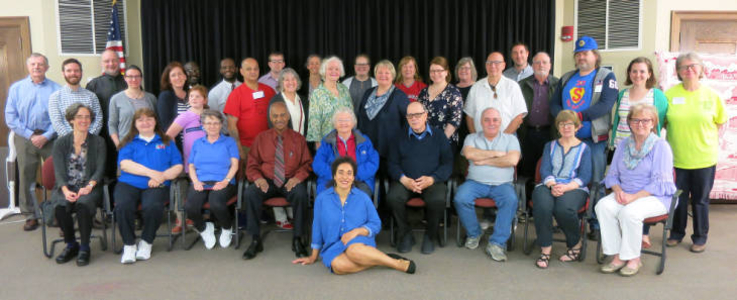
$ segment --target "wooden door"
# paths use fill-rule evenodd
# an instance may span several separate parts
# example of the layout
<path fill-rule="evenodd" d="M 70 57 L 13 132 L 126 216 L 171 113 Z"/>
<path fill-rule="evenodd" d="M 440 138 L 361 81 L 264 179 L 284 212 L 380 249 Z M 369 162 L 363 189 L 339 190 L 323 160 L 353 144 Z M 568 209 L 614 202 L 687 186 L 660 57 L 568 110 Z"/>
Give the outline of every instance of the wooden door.
<path fill-rule="evenodd" d="M 26 58 L 30 56 L 31 52 L 29 24 L 29 17 L 0 17 L 0 102 L 3 112 L 0 116 L 0 147 L 8 147 L 7 138 L 9 130 L 6 124 L 4 112 L 8 90 L 13 82 L 17 81 L 27 76 L 25 64 Z"/>
<path fill-rule="evenodd" d="M 692 51 L 700 53 L 710 53 L 714 54 L 719 53 L 737 55 L 737 12 L 692 12 L 674 11 L 672 15 L 671 38 L 671 51 L 684 53 Z"/>

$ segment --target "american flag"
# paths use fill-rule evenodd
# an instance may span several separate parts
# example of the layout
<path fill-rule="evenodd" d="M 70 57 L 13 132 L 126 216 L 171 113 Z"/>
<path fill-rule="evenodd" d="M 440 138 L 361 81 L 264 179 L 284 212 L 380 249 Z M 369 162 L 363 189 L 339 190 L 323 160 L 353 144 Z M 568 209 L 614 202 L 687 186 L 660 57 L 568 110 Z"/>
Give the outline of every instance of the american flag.
<path fill-rule="evenodd" d="M 122 75 L 125 71 L 125 62 L 124 49 L 120 31 L 119 24 L 117 4 L 117 0 L 113 0 L 112 5 L 111 19 L 110 24 L 110 28 L 107 34 L 106 50 L 111 50 L 116 51 L 120 60 L 120 69 Z"/>

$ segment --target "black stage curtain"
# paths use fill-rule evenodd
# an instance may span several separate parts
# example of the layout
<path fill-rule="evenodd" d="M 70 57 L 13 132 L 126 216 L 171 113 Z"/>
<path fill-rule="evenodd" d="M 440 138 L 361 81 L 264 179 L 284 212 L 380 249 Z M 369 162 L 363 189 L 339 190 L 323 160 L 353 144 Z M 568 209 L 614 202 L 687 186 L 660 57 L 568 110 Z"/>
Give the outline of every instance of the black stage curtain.
<path fill-rule="evenodd" d="M 510 67 L 509 48 L 517 41 L 528 43 L 531 53 L 546 51 L 552 55 L 555 33 L 554 28 L 555 0 L 250 0 L 246 1 L 224 0 L 141 0 L 141 18 L 145 85 L 149 91 L 158 92 L 161 72 L 169 61 L 195 61 L 200 63 L 203 83 L 210 86 L 220 81 L 219 60 L 224 57 L 234 57 L 237 63 L 244 57 L 254 57 L 259 61 L 262 75 L 268 72 L 267 57 L 271 51 L 283 51 L 287 65 L 304 74 L 306 57 L 314 53 L 322 56 L 337 55 L 344 60 L 347 76 L 353 73 L 353 58 L 360 53 L 367 53 L 374 63 L 381 59 L 389 59 L 396 64 L 404 55 L 412 55 L 417 59 L 422 77 L 427 83 L 429 62 L 435 56 L 445 56 L 451 63 L 452 70 L 460 57 L 469 56 L 474 58 L 480 79 L 485 75 L 484 61 L 490 52 L 497 51 L 504 53 Z"/>

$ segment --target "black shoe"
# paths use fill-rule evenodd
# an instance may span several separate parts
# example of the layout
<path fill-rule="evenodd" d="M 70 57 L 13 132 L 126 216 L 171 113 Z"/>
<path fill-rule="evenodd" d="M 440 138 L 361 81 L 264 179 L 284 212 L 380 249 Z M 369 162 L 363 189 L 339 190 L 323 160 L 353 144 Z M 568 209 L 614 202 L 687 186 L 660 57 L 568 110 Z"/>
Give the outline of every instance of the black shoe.
<path fill-rule="evenodd" d="M 435 249 L 433 239 L 427 234 L 425 234 L 423 240 L 421 248 L 421 252 L 424 254 L 429 254 L 433 253 Z"/>
<path fill-rule="evenodd" d="M 593 229 L 595 230 L 591 230 L 587 235 L 589 240 L 594 241 L 598 241 L 599 233 L 599 229 Z"/>
<path fill-rule="evenodd" d="M 295 254 L 297 258 L 304 257 L 308 257 L 309 255 L 305 247 L 302 243 L 300 238 L 294 238 L 293 241 L 292 246 L 292 250 Z"/>
<path fill-rule="evenodd" d="M 75 257 L 76 257 L 79 251 L 79 247 L 78 246 L 76 247 L 66 247 L 60 255 L 56 257 L 56 262 L 59 264 L 67 263 Z"/>
<path fill-rule="evenodd" d="M 39 225 L 38 221 L 35 219 L 27 219 L 23 227 L 23 230 L 26 231 L 32 231 L 37 229 Z"/>
<path fill-rule="evenodd" d="M 260 239 L 254 239 L 251 244 L 248 248 L 244 253 L 242 257 L 244 260 L 248 260 L 252 259 L 256 256 L 258 252 L 262 252 L 263 251 L 263 247 L 262 243 Z"/>
<path fill-rule="evenodd" d="M 90 252 L 88 251 L 79 251 L 76 262 L 77 266 L 85 266 L 89 264 L 90 258 Z"/>
<path fill-rule="evenodd" d="M 412 232 L 408 232 L 408 233 L 404 235 L 401 241 L 397 246 L 397 251 L 400 253 L 406 253 L 411 251 L 414 244 L 415 244 L 415 240 L 413 235 Z"/>
<path fill-rule="evenodd" d="M 416 270 L 416 265 L 413 261 L 409 259 L 394 253 L 387 253 L 386 255 L 390 257 L 391 258 L 398 260 L 404 260 L 409 261 L 410 264 L 409 265 L 407 270 L 404 271 L 409 274 L 414 274 Z"/>

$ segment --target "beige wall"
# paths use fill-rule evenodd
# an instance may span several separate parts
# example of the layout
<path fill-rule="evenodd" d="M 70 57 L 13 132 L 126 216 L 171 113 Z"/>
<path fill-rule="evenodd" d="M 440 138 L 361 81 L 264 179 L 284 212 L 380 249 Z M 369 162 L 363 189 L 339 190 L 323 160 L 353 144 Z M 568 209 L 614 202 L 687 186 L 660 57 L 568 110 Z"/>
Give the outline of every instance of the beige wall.
<path fill-rule="evenodd" d="M 737 1 L 711 0 L 643 0 L 641 49 L 637 50 L 615 51 L 602 51 L 602 64 L 614 66 L 615 73 L 621 87 L 626 79 L 625 75 L 627 66 L 632 59 L 639 56 L 649 57 L 655 64 L 655 51 L 668 51 L 670 47 L 670 24 L 672 11 L 724 11 L 737 10 Z M 574 26 L 575 12 L 575 0 L 556 0 L 556 38 L 554 75 L 560 76 L 565 72 L 574 68 L 573 51 L 575 42 L 568 42 L 564 43 L 560 41 L 560 27 L 569 25 Z"/>
<path fill-rule="evenodd" d="M 9 16 L 28 16 L 30 21 L 32 52 L 40 52 L 48 57 L 50 66 L 46 76 L 60 84 L 64 82 L 60 67 L 63 60 L 72 57 L 79 59 L 83 66 L 84 71 L 82 85 L 86 85 L 88 80 L 101 74 L 100 59 L 99 55 L 70 56 L 66 55 L 60 55 L 59 43 L 58 38 L 56 0 L 0 0 L 0 17 Z M 142 62 L 142 53 L 140 19 L 140 0 L 127 0 L 126 25 L 127 23 L 128 45 L 126 60 L 128 64 L 136 64 L 140 66 Z"/>

